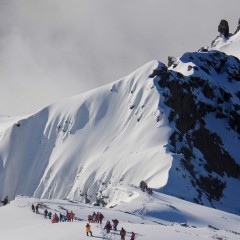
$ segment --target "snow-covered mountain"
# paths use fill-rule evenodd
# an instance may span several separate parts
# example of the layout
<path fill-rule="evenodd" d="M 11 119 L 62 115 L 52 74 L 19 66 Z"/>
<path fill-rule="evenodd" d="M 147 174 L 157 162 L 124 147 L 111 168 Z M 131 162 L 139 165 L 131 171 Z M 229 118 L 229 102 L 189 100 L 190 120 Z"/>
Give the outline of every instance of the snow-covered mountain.
<path fill-rule="evenodd" d="M 150 62 L 123 79 L 86 93 L 63 100 L 47 107 L 34 114 L 23 117 L 0 117 L 0 192 L 2 196 L 8 195 L 11 199 L 20 194 L 41 198 L 55 198 L 82 201 L 87 199 L 92 202 L 101 197 L 109 208 L 134 199 L 139 195 L 128 189 L 133 186 L 138 187 L 141 180 L 146 181 L 148 185 L 157 191 L 212 207 L 239 214 L 240 182 L 240 161 L 238 150 L 240 143 L 240 63 L 238 54 L 240 49 L 239 32 L 228 39 L 225 44 L 216 43 L 213 49 L 185 54 L 168 67 L 157 61 Z M 228 56 L 228 52 L 235 56 Z"/>

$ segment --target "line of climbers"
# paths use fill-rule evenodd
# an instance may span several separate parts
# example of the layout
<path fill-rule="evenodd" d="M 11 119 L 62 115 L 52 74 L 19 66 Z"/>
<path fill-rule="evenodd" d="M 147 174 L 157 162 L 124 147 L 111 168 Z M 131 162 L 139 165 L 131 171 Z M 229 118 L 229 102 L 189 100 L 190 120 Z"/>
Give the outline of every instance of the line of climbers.
<path fill-rule="evenodd" d="M 89 224 L 90 222 L 94 222 L 92 223 L 96 222 L 102 224 L 102 222 L 104 217 L 102 213 L 98 212 L 96 214 L 94 211 L 92 215 L 90 214 L 87 216 Z"/>
<path fill-rule="evenodd" d="M 107 235 L 113 228 L 113 231 L 118 231 L 117 228 L 119 221 L 117 219 L 113 219 L 112 221 L 113 223 L 112 225 L 110 221 L 107 221 L 103 229 L 106 230 Z M 125 240 L 126 232 L 126 230 L 122 227 L 119 233 L 121 238 L 121 240 Z M 91 227 L 89 223 L 87 223 L 86 228 L 86 233 L 88 237 L 89 235 L 87 234 L 90 234 L 90 236 L 94 236 L 92 234 Z M 133 232 L 131 232 L 130 240 L 135 240 L 136 238 L 136 234 Z M 99 223 L 101 224 L 100 221 Z"/>
<path fill-rule="evenodd" d="M 43 213 L 45 218 L 47 218 L 51 219 L 52 223 L 65 222 L 73 222 L 75 215 L 72 211 L 69 213 L 67 209 L 66 211 L 66 216 L 61 213 L 59 213 L 59 217 L 57 213 L 51 214 L 53 213 L 46 208 Z M 89 223 L 97 223 L 102 224 L 103 219 L 104 217 L 102 213 L 100 212 L 93 212 L 93 215 L 89 214 L 87 217 L 88 224 L 87 222 L 86 227 L 86 235 L 89 236 L 93 236 L 91 229 L 91 227 Z M 118 231 L 117 228 L 119 222 L 117 219 L 113 219 L 111 225 L 111 221 L 107 221 L 103 229 L 104 230 L 106 230 L 106 233 L 110 233 L 111 230 L 116 231 L 114 232 Z M 32 204 L 31 207 L 32 211 L 37 214 L 40 214 L 38 209 L 43 207 L 40 203 L 35 204 L 37 205 Z M 126 230 L 122 227 L 119 233 L 121 238 L 121 240 L 125 240 L 126 232 Z M 130 240 L 135 240 L 136 236 L 135 232 L 131 232 Z"/>
<path fill-rule="evenodd" d="M 66 211 L 66 215 L 64 215 L 61 213 L 60 212 L 58 217 L 57 213 L 53 214 L 52 213 L 52 212 L 47 210 L 46 208 L 44 211 L 44 217 L 47 218 L 51 219 L 52 223 L 65 222 L 72 222 L 74 221 L 74 217 L 75 215 L 72 211 L 70 212 Z M 32 203 L 31 209 L 32 207 L 32 211 L 36 213 L 37 214 L 39 214 L 39 208 L 42 206 L 38 203 L 35 207 Z"/>

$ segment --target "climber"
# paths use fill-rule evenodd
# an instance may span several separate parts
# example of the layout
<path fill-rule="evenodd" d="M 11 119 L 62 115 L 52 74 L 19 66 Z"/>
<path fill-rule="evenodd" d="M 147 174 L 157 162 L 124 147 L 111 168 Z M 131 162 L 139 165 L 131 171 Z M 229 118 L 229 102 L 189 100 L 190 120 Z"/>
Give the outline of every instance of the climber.
<path fill-rule="evenodd" d="M 46 210 L 45 208 L 44 214 L 45 218 L 47 218 L 48 212 L 47 208 Z"/>
<path fill-rule="evenodd" d="M 120 232 L 121 240 L 125 240 L 126 232 L 126 231 L 123 227 Z"/>
<path fill-rule="evenodd" d="M 49 210 L 48 215 L 49 219 L 51 219 L 52 218 L 52 214 Z"/>
<path fill-rule="evenodd" d="M 71 211 L 69 215 L 70 221 L 73 222 L 74 218 L 74 216 L 75 214 Z"/>
<path fill-rule="evenodd" d="M 113 230 L 116 231 L 117 231 L 117 226 L 119 222 L 117 219 L 114 219 L 112 220 L 113 224 Z"/>
<path fill-rule="evenodd" d="M 31 206 L 32 211 L 35 212 L 35 207 L 33 203 Z"/>
<path fill-rule="evenodd" d="M 135 240 L 136 236 L 137 235 L 133 232 L 132 232 L 130 240 Z"/>
<path fill-rule="evenodd" d="M 111 221 L 107 221 L 107 222 L 104 228 L 105 229 L 108 234 L 112 228 L 112 226 L 110 222 Z"/>
<path fill-rule="evenodd" d="M 92 233 L 90 224 L 88 223 L 87 222 L 86 229 L 86 230 L 87 237 L 89 232 L 91 235 L 92 236 L 93 236 Z"/>

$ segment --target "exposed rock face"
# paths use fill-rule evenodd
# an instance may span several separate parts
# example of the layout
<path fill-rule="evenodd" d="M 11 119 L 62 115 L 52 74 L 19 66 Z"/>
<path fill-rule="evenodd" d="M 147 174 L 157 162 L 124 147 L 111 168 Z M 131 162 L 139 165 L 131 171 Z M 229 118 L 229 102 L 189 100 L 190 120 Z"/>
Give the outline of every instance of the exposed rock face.
<path fill-rule="evenodd" d="M 239 17 L 238 24 L 236 31 L 233 33 L 236 34 L 240 29 L 240 19 Z"/>
<path fill-rule="evenodd" d="M 229 35 L 229 26 L 227 21 L 223 19 L 224 20 L 221 20 L 219 25 L 218 28 L 218 32 L 222 35 L 226 37 Z"/>
<path fill-rule="evenodd" d="M 192 62 L 196 66 L 192 75 L 185 76 L 178 72 L 168 70 L 165 66 L 158 69 L 152 76 L 159 76 L 158 84 L 164 91 L 164 104 L 171 108 L 168 116 L 170 124 L 173 128 L 173 131 L 169 141 L 169 150 L 174 154 L 181 155 L 180 163 L 181 168 L 187 170 L 189 173 L 191 183 L 195 188 L 198 194 L 194 201 L 201 204 L 203 195 L 207 197 L 211 205 L 214 206 L 214 201 L 219 201 L 223 195 L 226 184 L 224 178 L 240 178 L 240 160 L 233 157 L 226 149 L 224 145 L 222 136 L 210 129 L 208 125 L 207 119 L 210 115 L 215 121 L 219 120 L 231 131 L 240 139 L 240 94 L 234 87 L 239 86 L 240 76 L 240 61 L 236 58 L 217 51 L 212 52 L 188 53 L 184 54 L 180 60 L 184 63 Z M 200 152 L 199 156 L 195 156 L 196 149 Z M 178 167 L 177 171 L 182 171 Z"/>
<path fill-rule="evenodd" d="M 172 56 L 168 56 L 168 67 L 173 66 L 171 65 L 176 65 L 177 59 L 176 58 Z"/>

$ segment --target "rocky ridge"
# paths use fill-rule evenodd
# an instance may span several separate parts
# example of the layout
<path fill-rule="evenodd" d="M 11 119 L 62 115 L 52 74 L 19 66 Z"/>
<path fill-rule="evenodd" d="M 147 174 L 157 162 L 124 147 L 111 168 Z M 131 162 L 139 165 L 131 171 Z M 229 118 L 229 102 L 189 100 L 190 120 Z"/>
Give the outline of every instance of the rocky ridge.
<path fill-rule="evenodd" d="M 232 155 L 224 145 L 224 139 L 219 133 L 210 129 L 207 124 L 207 119 L 210 115 L 215 121 L 221 121 L 224 126 L 233 139 L 235 137 L 240 145 L 240 60 L 233 56 L 229 56 L 222 52 L 216 51 L 185 53 L 177 62 L 168 68 L 162 64 L 149 76 L 157 79 L 156 80 L 164 98 L 163 104 L 170 108 L 168 115 L 169 122 L 172 128 L 172 132 L 169 140 L 168 149 L 179 162 L 175 168 L 176 172 L 188 172 L 187 177 L 184 173 L 182 177 L 188 179 L 196 190 L 196 195 L 193 200 L 197 203 L 205 204 L 202 197 L 206 196 L 212 206 L 223 197 L 226 184 L 225 178 L 235 178 L 239 183 L 240 171 L 240 159 Z M 184 75 L 178 70 L 179 65 L 184 65 L 189 73 Z M 183 192 L 181 197 L 186 198 L 186 193 Z M 196 155 L 197 150 L 201 153 Z M 166 186 L 164 191 L 168 192 Z M 237 148 L 237 146 L 232 146 L 232 148 Z"/>

